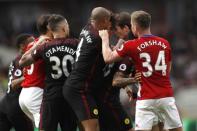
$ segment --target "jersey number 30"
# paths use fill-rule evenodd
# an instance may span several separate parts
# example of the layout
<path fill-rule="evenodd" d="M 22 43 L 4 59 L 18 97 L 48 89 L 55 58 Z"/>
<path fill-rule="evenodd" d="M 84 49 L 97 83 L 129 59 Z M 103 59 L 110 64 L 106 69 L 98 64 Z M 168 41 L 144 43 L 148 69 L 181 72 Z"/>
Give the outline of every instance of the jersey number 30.
<path fill-rule="evenodd" d="M 166 74 L 166 72 L 167 66 L 165 62 L 165 52 L 163 51 L 159 51 L 157 58 L 156 63 L 154 67 L 154 70 L 157 71 L 161 71 L 163 76 L 167 75 Z M 145 58 L 145 60 L 146 61 L 142 62 L 142 66 L 148 69 L 148 71 L 144 72 L 143 71 L 143 75 L 146 77 L 150 77 L 151 76 L 153 72 L 153 68 L 151 64 L 150 65 L 151 61 L 151 58 L 149 54 L 147 53 L 141 53 L 140 56 L 140 58 Z"/>
<path fill-rule="evenodd" d="M 53 70 L 57 72 L 55 73 L 51 73 L 52 78 L 54 79 L 58 79 L 62 76 L 63 72 L 65 76 L 68 77 L 70 73 L 68 70 L 68 61 L 70 62 L 70 66 L 71 65 L 74 63 L 74 59 L 73 56 L 69 55 L 65 55 L 62 60 L 62 63 L 60 60 L 57 56 L 51 56 L 50 58 L 50 62 L 55 62 L 55 63 L 52 67 Z M 62 65 L 62 69 L 61 67 Z M 69 67 L 71 68 L 73 67 Z"/>

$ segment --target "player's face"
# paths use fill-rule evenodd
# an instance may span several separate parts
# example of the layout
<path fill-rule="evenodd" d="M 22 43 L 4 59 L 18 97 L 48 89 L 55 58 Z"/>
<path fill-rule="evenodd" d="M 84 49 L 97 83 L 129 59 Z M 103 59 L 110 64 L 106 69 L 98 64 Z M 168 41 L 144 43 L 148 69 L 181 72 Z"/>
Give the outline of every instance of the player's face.
<path fill-rule="evenodd" d="M 111 26 L 111 24 L 110 17 L 105 19 L 104 18 L 103 25 L 103 29 L 105 29 L 110 30 Z"/>
<path fill-rule="evenodd" d="M 127 37 L 128 37 L 129 30 L 130 29 L 126 26 L 122 28 L 120 26 L 116 25 L 115 29 L 116 28 L 115 34 L 116 32 L 116 34 L 119 38 L 123 39 Z"/>

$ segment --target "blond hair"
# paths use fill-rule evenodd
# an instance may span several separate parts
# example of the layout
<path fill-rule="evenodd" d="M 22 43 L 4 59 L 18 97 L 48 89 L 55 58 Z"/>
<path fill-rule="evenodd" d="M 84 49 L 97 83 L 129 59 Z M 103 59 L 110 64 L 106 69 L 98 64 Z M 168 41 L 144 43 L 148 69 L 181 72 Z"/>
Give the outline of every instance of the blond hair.
<path fill-rule="evenodd" d="M 131 15 L 131 20 L 132 22 L 137 24 L 140 28 L 145 29 L 149 28 L 151 23 L 151 15 L 148 13 L 144 11 L 140 10 L 141 11 L 134 11 Z"/>

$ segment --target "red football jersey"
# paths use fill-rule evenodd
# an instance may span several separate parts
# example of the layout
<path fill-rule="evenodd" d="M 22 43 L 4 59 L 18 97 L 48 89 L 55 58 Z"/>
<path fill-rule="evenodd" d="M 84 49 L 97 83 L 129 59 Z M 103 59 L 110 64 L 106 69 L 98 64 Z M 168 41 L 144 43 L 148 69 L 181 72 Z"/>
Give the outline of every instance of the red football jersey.
<path fill-rule="evenodd" d="M 23 85 L 21 86 L 25 88 L 32 87 L 37 87 L 44 88 L 45 84 L 44 85 L 45 81 L 44 83 L 45 79 L 45 65 L 43 60 L 39 60 L 29 66 L 25 67 L 24 70 L 25 70 L 24 73 L 25 80 L 23 81 L 21 85 Z M 35 43 L 36 42 L 37 42 L 39 38 L 37 39 L 33 42 L 29 44 L 28 45 L 26 49 L 26 51 L 30 49 Z"/>
<path fill-rule="evenodd" d="M 146 99 L 156 99 L 165 97 L 169 97 L 173 96 L 173 92 L 169 78 L 171 58 L 171 49 L 169 44 L 168 41 L 162 38 L 156 36 L 150 35 L 144 35 L 143 37 L 136 39 L 128 41 L 118 49 L 117 48 L 117 53 L 122 57 L 128 56 L 132 58 L 136 67 L 136 70 L 140 71 L 142 74 L 142 81 L 139 85 L 138 98 L 139 100 Z"/>

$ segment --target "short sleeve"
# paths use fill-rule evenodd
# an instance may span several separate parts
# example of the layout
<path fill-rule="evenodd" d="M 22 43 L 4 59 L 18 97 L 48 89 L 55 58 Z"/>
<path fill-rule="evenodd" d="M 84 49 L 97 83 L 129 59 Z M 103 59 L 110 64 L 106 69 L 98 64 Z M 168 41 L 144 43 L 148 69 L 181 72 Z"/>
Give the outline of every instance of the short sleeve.
<path fill-rule="evenodd" d="M 118 71 L 121 72 L 126 75 L 130 74 L 132 70 L 133 66 L 132 60 L 128 57 L 124 58 L 119 64 Z"/>
<path fill-rule="evenodd" d="M 9 75 L 11 75 L 13 79 L 15 79 L 21 77 L 23 74 L 22 69 L 19 65 L 19 60 L 21 59 L 18 58 L 14 58 L 16 59 L 12 61 L 9 67 Z"/>
<path fill-rule="evenodd" d="M 120 57 L 125 57 L 129 55 L 129 47 L 131 46 L 128 46 L 132 43 L 129 41 L 127 42 L 126 43 L 121 45 L 118 49 L 116 49 L 117 52 Z"/>
<path fill-rule="evenodd" d="M 44 50 L 45 44 L 44 44 L 42 45 L 41 45 L 34 50 L 31 54 L 34 60 L 36 61 L 42 58 L 42 52 L 44 52 Z"/>

